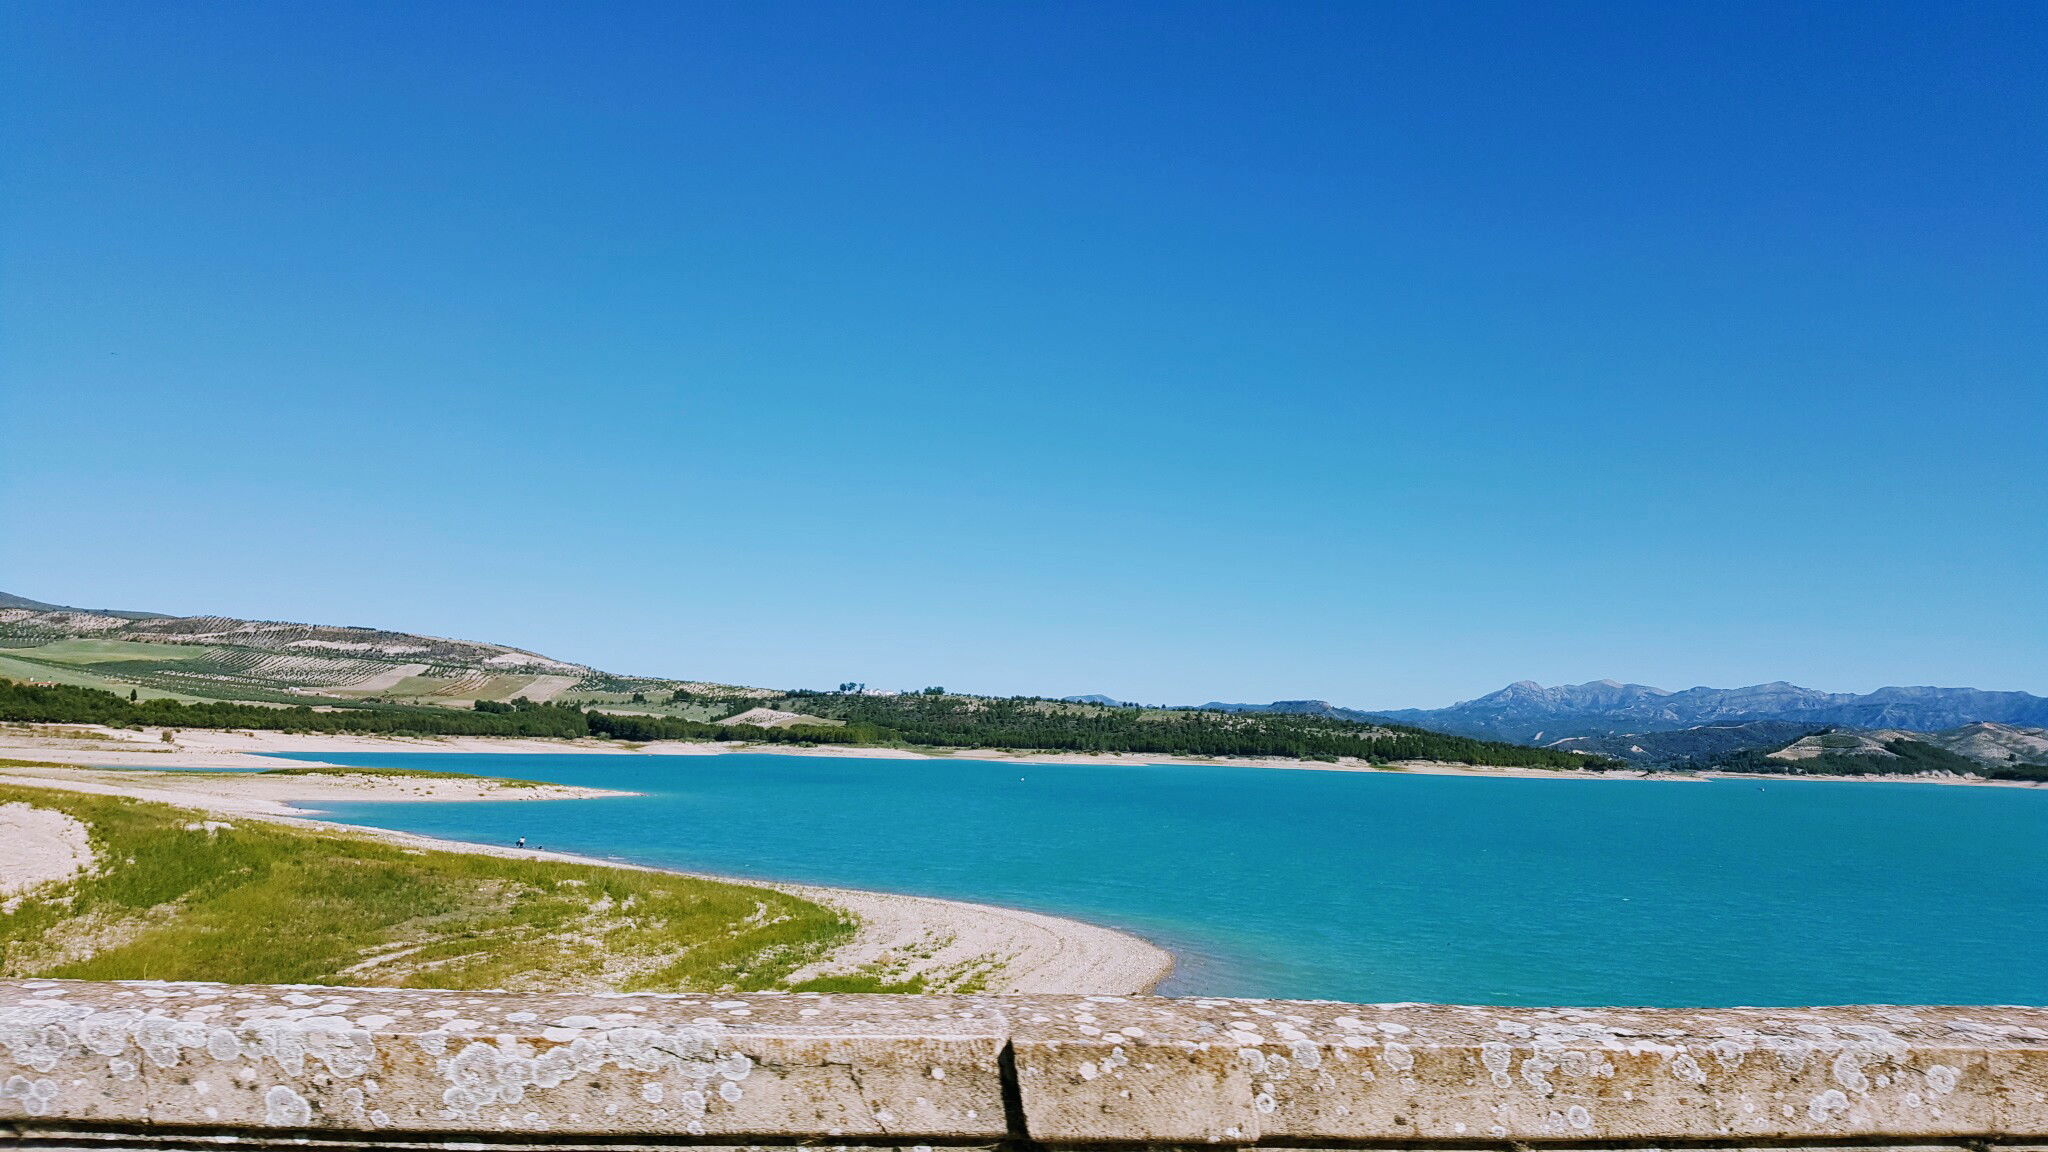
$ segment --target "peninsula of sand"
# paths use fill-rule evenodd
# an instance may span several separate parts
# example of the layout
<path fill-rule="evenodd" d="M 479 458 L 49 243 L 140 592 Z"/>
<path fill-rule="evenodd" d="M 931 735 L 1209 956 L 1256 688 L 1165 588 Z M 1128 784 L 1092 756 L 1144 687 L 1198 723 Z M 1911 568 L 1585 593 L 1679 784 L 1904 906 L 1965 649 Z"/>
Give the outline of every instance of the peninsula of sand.
<path fill-rule="evenodd" d="M 72 726 L 0 726 L 0 785 L 111 795 L 170 804 L 222 820 L 249 819 L 340 828 L 318 819 L 321 804 L 368 802 L 555 800 L 631 794 L 613 791 L 465 776 L 356 774 L 342 770 L 307 773 L 205 771 L 278 768 L 265 751 L 308 751 L 308 741 L 331 750 L 360 746 L 390 749 L 394 741 L 343 736 L 307 738 L 271 733 L 178 731 L 166 742 L 160 733 Z M 1129 994 L 1150 991 L 1172 970 L 1172 955 L 1138 937 L 1092 924 L 1027 911 L 943 899 L 678 872 L 781 891 L 836 909 L 856 921 L 858 933 L 811 973 L 853 972 L 882 961 L 911 978 L 974 968 L 987 992 Z M 81 828 L 57 812 L 14 803 L 0 812 L 0 897 L 92 866 Z M 351 825 L 349 830 L 409 847 L 633 869 L 636 865 L 503 845 L 482 845 Z M 476 751 L 504 751 L 501 741 L 481 741 Z"/>

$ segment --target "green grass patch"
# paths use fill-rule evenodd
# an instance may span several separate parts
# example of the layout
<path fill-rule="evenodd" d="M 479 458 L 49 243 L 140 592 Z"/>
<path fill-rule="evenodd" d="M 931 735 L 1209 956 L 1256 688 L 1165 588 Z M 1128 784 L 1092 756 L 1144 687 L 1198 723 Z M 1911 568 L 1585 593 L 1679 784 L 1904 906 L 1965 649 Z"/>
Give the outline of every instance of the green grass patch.
<path fill-rule="evenodd" d="M 239 818 L 224 825 L 199 813 L 158 803 L 0 785 L 0 799 L 61 810 L 88 826 L 99 864 L 86 876 L 29 892 L 0 922 L 0 976 L 96 979 L 153 979 L 519 990 L 802 990 L 841 982 L 792 983 L 790 975 L 854 935 L 854 923 L 825 907 L 774 890 L 651 872 L 410 848 L 345 831 L 309 830 Z M 875 980 L 878 990 L 915 991 L 919 982 Z"/>
<path fill-rule="evenodd" d="M 19 653 L 39 659 L 71 664 L 93 664 L 130 661 L 157 663 L 181 662 L 205 660 L 213 655 L 213 650 L 203 646 L 97 639 L 61 639 Z"/>
<path fill-rule="evenodd" d="M 0 677 L 27 682 L 51 683 L 107 691 L 125 699 L 130 691 L 138 689 L 138 685 L 57 661 L 44 661 L 33 656 L 40 648 L 8 649 L 0 653 Z M 139 695 L 144 699 L 168 699 L 184 703 L 202 702 L 203 697 L 141 685 Z"/>

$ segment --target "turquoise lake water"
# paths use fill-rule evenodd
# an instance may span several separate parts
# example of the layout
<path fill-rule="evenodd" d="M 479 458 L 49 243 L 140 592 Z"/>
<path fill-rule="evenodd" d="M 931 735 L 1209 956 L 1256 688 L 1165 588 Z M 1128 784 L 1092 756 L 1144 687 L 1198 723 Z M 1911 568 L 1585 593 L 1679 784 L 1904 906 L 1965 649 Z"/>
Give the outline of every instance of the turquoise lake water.
<path fill-rule="evenodd" d="M 1293 771 L 1240 767 L 1065 765 L 738 754 L 706 757 L 603 755 L 322 755 L 316 758 L 365 766 L 422 767 L 642 791 L 646 796 L 553 802 L 349 805 L 329 810 L 336 819 L 470 841 L 528 844 L 661 866 L 985 901 L 1077 917 L 1134 931 L 1173 950 L 1180 966 L 1162 992 L 1381 1001 L 1688 1006 L 1854 1003 L 2048 1003 L 2048 791 L 1893 783 L 1545 780 Z"/>

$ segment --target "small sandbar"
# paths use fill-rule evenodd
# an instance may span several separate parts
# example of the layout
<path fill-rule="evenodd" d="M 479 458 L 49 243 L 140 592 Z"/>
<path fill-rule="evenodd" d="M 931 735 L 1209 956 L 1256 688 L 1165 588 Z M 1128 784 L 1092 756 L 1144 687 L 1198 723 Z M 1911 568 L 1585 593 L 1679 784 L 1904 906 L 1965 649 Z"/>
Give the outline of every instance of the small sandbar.
<path fill-rule="evenodd" d="M 0 783 L 56 787 L 74 791 L 152 800 L 221 814 L 270 816 L 303 815 L 325 804 L 375 802 L 533 801 L 633 795 L 629 792 L 478 777 L 360 771 L 342 769 L 212 773 L 201 770 L 98 769 L 55 764 L 0 764 Z"/>

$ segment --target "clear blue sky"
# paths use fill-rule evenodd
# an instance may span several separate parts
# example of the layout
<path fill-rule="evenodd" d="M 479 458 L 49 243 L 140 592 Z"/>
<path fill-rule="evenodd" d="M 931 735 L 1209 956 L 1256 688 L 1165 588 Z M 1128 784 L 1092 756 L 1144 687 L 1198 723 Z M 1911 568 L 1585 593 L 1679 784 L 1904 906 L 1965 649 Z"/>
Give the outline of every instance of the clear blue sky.
<path fill-rule="evenodd" d="M 1644 4 L 1562 4 L 8 4 L 1 15 L 0 589 L 65 602 L 367 624 L 508 642 L 618 670 L 791 686 L 843 681 L 1188 701 L 1318 696 L 1360 706 L 1440 705 L 1518 678 L 1731 684 L 1782 678 L 1836 690 L 1925 683 L 2048 690 L 2048 5 Z"/>

